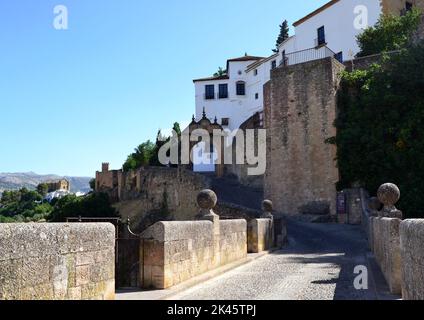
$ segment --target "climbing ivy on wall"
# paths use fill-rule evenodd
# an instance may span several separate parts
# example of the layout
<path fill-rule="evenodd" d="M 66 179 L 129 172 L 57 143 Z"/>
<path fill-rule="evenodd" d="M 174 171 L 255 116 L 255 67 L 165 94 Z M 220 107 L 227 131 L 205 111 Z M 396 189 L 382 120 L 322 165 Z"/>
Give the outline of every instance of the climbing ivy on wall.
<path fill-rule="evenodd" d="M 367 70 L 359 70 L 343 74 L 338 104 L 338 117 L 335 123 L 337 130 L 337 136 L 328 142 L 337 144 L 338 149 L 338 164 L 341 176 L 338 189 L 346 188 L 358 183 L 375 195 L 377 189 L 382 183 L 389 182 L 395 183 L 401 188 L 402 196 L 399 207 L 407 217 L 424 217 L 424 45 L 415 46 L 403 49 L 396 55 L 385 56 L 381 64 L 376 64 Z"/>

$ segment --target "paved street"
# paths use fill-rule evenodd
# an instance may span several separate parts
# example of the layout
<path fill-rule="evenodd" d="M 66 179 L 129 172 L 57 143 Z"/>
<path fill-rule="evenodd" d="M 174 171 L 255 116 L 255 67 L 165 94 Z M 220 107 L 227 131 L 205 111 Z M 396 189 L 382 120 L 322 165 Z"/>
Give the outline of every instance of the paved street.
<path fill-rule="evenodd" d="M 170 298 L 178 300 L 225 300 L 229 299 L 244 300 L 260 300 L 264 299 L 275 300 L 309 300 L 324 299 L 329 300 L 358 299 L 362 300 L 373 299 L 388 299 L 393 297 L 386 295 L 386 286 L 378 271 L 370 272 L 369 290 L 355 290 L 353 285 L 355 276 L 353 272 L 356 265 L 365 265 L 371 270 L 366 254 L 366 243 L 359 227 L 342 225 L 310 224 L 295 222 L 290 222 L 288 227 L 289 237 L 289 244 L 285 249 L 266 256 L 253 262 L 233 270 L 216 278 L 196 286 Z"/>

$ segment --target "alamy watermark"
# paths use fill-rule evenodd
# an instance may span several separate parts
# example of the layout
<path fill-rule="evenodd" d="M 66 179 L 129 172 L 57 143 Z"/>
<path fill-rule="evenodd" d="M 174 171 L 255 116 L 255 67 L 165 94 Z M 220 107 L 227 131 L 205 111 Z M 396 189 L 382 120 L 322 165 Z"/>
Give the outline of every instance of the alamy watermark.
<path fill-rule="evenodd" d="M 53 27 L 57 30 L 68 30 L 68 8 L 64 5 L 56 5 L 53 10 L 54 17 L 53 22 Z"/>
<path fill-rule="evenodd" d="M 208 130 L 202 129 L 197 129 L 190 132 L 183 132 L 180 136 L 173 130 L 172 137 L 159 149 L 159 162 L 163 165 L 187 165 L 192 163 L 194 166 L 209 165 L 218 165 L 222 164 L 229 165 L 235 164 L 240 165 L 247 165 L 247 174 L 250 176 L 256 176 L 265 174 L 266 168 L 266 129 L 251 129 L 243 130 L 239 129 L 234 131 L 214 129 L 212 135 Z"/>
<path fill-rule="evenodd" d="M 353 23 L 355 29 L 358 30 L 362 30 L 368 28 L 369 24 L 369 14 L 368 7 L 365 5 L 356 5 L 354 9 L 354 13 L 355 17 Z"/>
<path fill-rule="evenodd" d="M 369 289 L 368 280 L 368 270 L 367 266 L 359 265 L 354 268 L 354 274 L 357 275 L 354 280 L 354 288 L 357 290 L 367 290 Z"/>

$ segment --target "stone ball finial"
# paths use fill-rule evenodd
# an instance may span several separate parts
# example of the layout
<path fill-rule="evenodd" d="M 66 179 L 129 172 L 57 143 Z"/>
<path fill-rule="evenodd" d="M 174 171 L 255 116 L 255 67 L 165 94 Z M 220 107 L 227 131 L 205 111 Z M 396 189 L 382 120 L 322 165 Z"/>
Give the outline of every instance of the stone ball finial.
<path fill-rule="evenodd" d="M 274 211 L 273 210 L 273 204 L 271 200 L 264 200 L 262 203 L 262 207 L 263 211 L 270 212 Z"/>
<path fill-rule="evenodd" d="M 216 206 L 217 202 L 217 196 L 214 191 L 207 189 L 200 191 L 197 197 L 197 202 L 200 208 L 204 210 L 210 210 L 214 208 Z"/>
<path fill-rule="evenodd" d="M 378 198 L 378 199 L 384 206 L 391 207 L 393 206 L 399 201 L 400 197 L 400 191 L 398 187 L 394 184 L 390 183 L 386 183 L 381 186 L 380 187 L 377 194 Z"/>

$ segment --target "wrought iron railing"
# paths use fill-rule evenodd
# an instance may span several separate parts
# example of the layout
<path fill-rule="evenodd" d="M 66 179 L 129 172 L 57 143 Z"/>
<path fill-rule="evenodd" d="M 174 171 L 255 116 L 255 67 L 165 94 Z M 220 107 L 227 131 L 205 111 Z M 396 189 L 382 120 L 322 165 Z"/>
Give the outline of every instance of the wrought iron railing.
<path fill-rule="evenodd" d="M 282 60 L 280 66 L 287 66 L 294 65 L 310 61 L 323 59 L 330 57 L 335 57 L 336 54 L 330 49 L 326 46 L 322 46 L 320 47 L 316 47 L 295 52 L 286 54 L 284 55 Z"/>

